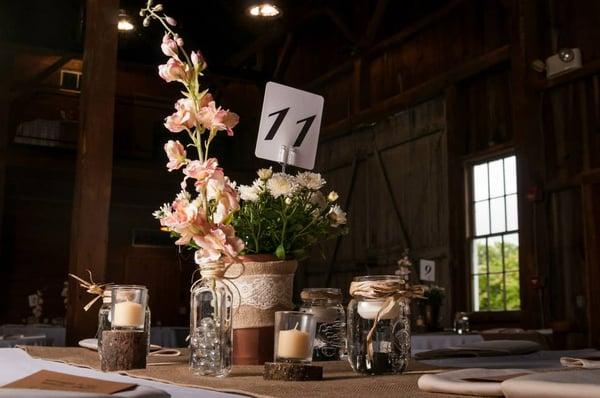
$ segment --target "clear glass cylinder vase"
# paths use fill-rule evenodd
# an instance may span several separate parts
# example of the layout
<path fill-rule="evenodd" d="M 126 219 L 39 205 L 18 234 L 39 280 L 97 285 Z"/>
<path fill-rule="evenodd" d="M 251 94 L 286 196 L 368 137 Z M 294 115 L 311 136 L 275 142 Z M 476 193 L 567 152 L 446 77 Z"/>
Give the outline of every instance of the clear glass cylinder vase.
<path fill-rule="evenodd" d="M 395 300 L 393 297 L 369 298 L 354 295 L 348 306 L 348 320 L 347 331 L 348 359 L 355 372 L 374 375 L 381 374 L 398 374 L 406 370 L 411 354 L 410 313 L 409 300 L 401 298 Z M 395 283 L 401 277 L 393 275 L 384 275 L 380 276 L 367 276 L 354 278 L 354 282 L 374 282 Z M 383 314 L 385 307 L 391 303 L 387 300 L 394 300 L 388 311 Z"/>
<path fill-rule="evenodd" d="M 232 365 L 232 307 L 233 297 L 231 289 L 223 280 L 217 277 L 204 277 L 195 283 L 191 288 L 190 337 L 190 366 L 193 373 L 200 375 L 220 377 L 225 377 L 230 373 Z"/>

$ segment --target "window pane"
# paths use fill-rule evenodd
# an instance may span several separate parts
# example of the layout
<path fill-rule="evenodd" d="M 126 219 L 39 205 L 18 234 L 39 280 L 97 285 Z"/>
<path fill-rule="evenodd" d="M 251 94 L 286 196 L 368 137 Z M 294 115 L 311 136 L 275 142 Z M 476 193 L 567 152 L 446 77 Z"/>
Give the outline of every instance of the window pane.
<path fill-rule="evenodd" d="M 487 265 L 486 242 L 486 238 L 483 239 L 477 239 L 473 241 L 472 254 L 472 262 L 473 260 L 472 269 L 472 273 L 487 273 Z"/>
<path fill-rule="evenodd" d="M 516 156 L 512 156 L 504 159 L 504 166 L 505 184 L 506 194 L 511 194 L 517 192 L 517 185 L 516 162 Z"/>
<path fill-rule="evenodd" d="M 499 236 L 495 237 L 488 238 L 488 256 L 489 272 L 503 272 L 503 262 L 502 241 L 502 237 Z"/>
<path fill-rule="evenodd" d="M 489 201 L 479 202 L 475 203 L 475 235 L 482 235 L 489 234 L 490 230 L 489 221 Z"/>
<path fill-rule="evenodd" d="M 507 224 L 506 229 L 510 231 L 511 230 L 518 230 L 518 214 L 517 195 L 513 194 L 506 197 L 506 220 Z"/>
<path fill-rule="evenodd" d="M 488 198 L 488 175 L 487 164 L 485 163 L 480 165 L 474 166 L 473 171 L 473 187 L 474 201 L 478 201 L 483 200 Z"/>
<path fill-rule="evenodd" d="M 519 272 L 508 272 L 505 277 L 506 279 L 506 298 L 507 310 L 520 310 L 520 295 Z"/>
<path fill-rule="evenodd" d="M 497 274 L 489 274 L 489 298 L 490 310 L 495 311 L 500 311 L 504 310 L 504 276 L 501 272 Z"/>
<path fill-rule="evenodd" d="M 519 239 L 518 234 L 509 234 L 504 236 L 504 253 L 505 269 L 508 273 L 508 271 L 519 271 Z"/>
<path fill-rule="evenodd" d="M 474 309 L 476 311 L 485 311 L 489 310 L 488 296 L 487 292 L 488 288 L 487 275 L 473 275 L 473 287 Z"/>
<path fill-rule="evenodd" d="M 503 160 L 501 159 L 489 163 L 489 185 L 490 197 L 498 197 L 504 195 L 504 177 Z"/>
<path fill-rule="evenodd" d="M 498 198 L 490 200 L 491 226 L 491 233 L 505 232 L 505 203 L 504 198 Z"/>

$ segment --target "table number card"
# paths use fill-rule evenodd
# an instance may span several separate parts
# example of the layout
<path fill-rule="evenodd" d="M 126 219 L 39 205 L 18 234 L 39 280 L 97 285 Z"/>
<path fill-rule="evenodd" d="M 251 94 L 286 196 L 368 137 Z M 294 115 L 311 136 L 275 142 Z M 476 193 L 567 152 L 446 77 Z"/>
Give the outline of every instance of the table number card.
<path fill-rule="evenodd" d="M 421 259 L 419 264 L 420 266 L 420 280 L 424 281 L 435 282 L 435 261 L 423 259 Z"/>
<path fill-rule="evenodd" d="M 112 394 L 131 389 L 137 386 L 136 384 L 122 383 L 92 378 L 78 376 L 46 370 L 42 370 L 23 378 L 3 386 L 0 388 L 29 389 L 83 392 L 105 394 Z"/>
<path fill-rule="evenodd" d="M 255 153 L 257 157 L 291 165 L 310 170 L 314 167 L 324 101 L 322 96 L 311 93 L 287 86 L 272 82 L 267 82 L 260 121 Z"/>

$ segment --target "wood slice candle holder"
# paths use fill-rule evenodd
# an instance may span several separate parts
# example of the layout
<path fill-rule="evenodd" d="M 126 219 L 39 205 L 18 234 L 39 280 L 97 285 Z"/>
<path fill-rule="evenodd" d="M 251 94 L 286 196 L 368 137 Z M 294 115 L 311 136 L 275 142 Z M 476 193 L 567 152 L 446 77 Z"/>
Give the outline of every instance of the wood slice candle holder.
<path fill-rule="evenodd" d="M 263 379 L 267 380 L 292 381 L 317 381 L 323 379 L 323 367 L 314 365 L 297 363 L 282 363 L 266 362 L 264 365 Z"/>
<path fill-rule="evenodd" d="M 113 330 L 106 330 L 102 332 L 102 343 L 101 366 L 102 371 L 115 371 L 146 368 L 146 361 L 148 345 L 148 333 L 143 331 Z"/>

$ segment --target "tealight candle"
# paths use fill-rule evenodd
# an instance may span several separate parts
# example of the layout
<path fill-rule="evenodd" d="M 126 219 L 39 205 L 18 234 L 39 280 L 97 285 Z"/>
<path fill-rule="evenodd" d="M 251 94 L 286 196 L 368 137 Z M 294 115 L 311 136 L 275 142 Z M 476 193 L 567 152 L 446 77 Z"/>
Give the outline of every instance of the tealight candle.
<path fill-rule="evenodd" d="M 274 350 L 275 362 L 310 363 L 312 359 L 313 344 L 315 336 L 316 324 L 316 319 L 312 314 L 294 311 L 279 311 L 275 313 L 275 333 Z"/>
<path fill-rule="evenodd" d="M 114 304 L 114 316 L 112 320 L 112 325 L 120 327 L 130 327 L 143 328 L 145 320 L 145 311 L 141 304 L 130 301 L 125 301 Z"/>
<path fill-rule="evenodd" d="M 384 305 L 385 301 L 381 300 L 382 301 L 360 301 L 357 306 L 357 311 L 360 316 L 364 319 L 376 319 L 378 313 Z M 392 310 L 388 314 L 380 319 L 392 319 L 398 316 L 400 309 L 399 305 L 397 303 Z"/>
<path fill-rule="evenodd" d="M 296 359 L 303 360 L 312 355 L 312 347 L 310 344 L 310 338 L 309 333 L 296 329 L 289 330 L 285 330 L 279 331 L 278 342 L 278 349 L 277 356 L 281 358 L 290 359 Z"/>

